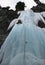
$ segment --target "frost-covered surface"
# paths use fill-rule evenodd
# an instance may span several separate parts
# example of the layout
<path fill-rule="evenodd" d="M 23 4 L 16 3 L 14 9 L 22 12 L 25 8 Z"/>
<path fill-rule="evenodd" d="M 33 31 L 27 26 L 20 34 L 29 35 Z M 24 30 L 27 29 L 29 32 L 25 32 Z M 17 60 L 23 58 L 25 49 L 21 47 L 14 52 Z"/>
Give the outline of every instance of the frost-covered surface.
<path fill-rule="evenodd" d="M 2 61 L 0 65 L 45 65 L 45 29 L 44 28 L 42 29 L 32 23 L 33 19 L 32 19 L 29 21 L 28 17 L 29 18 L 29 16 L 27 15 L 27 18 L 24 18 L 22 17 L 23 18 L 22 21 L 23 23 L 22 24 L 15 24 L 14 27 L 12 28 L 12 30 L 8 36 L 7 38 L 2 46 L 0 50 L 0 62 L 2 60 Z M 25 13 L 26 15 L 27 13 Z M 28 20 L 28 23 L 27 23 Z M 20 18 L 21 19 L 21 18 Z M 26 20 L 27 19 L 27 20 Z M 24 22 L 23 21 L 24 21 Z M 31 22 L 30 21 L 31 21 Z"/>

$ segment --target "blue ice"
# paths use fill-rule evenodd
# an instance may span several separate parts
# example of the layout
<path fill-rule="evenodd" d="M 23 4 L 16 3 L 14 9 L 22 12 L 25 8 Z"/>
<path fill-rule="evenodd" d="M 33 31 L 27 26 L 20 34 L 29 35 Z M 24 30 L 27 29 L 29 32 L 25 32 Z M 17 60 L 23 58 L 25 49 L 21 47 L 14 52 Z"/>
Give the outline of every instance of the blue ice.
<path fill-rule="evenodd" d="M 23 23 L 22 24 L 15 24 L 8 36 L 8 37 L 7 37 L 0 50 L 0 61 L 2 60 L 2 61 L 0 65 L 45 65 L 45 29 L 44 28 L 42 29 L 32 23 L 31 23 L 33 21 L 33 19 L 29 21 L 28 17 L 26 21 L 26 18 L 23 18 L 23 21 L 22 21 Z M 29 17 L 29 15 L 26 16 Z M 27 21 L 29 21 L 28 24 Z M 20 19 L 21 19 L 21 18 Z M 31 19 L 31 18 L 30 18 Z M 24 22 L 23 21 L 24 21 Z"/>

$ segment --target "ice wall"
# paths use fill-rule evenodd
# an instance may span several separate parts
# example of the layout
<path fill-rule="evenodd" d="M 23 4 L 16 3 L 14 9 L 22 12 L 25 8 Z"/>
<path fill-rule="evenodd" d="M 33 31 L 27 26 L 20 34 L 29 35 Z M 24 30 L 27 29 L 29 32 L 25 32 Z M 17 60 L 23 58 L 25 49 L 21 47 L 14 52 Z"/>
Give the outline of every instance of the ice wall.
<path fill-rule="evenodd" d="M 30 15 L 28 10 L 27 12 L 26 10 L 26 13 L 23 13 L 26 14 L 28 13 L 28 15 L 25 16 L 25 15 L 24 14 L 24 18 L 22 16 L 22 20 L 20 16 L 20 18 L 22 21 L 24 23 L 20 24 L 15 24 L 10 33 L 6 39 L 0 50 L 0 62 L 2 60 L 1 64 L 0 65 L 45 65 L 45 28 L 42 29 L 37 26 L 34 24 L 33 23 L 34 20 L 33 19 L 34 15 L 33 17 L 34 13 L 33 16 L 30 12 Z M 29 14 L 31 17 L 32 15 L 32 19 L 30 16 L 29 18 Z"/>

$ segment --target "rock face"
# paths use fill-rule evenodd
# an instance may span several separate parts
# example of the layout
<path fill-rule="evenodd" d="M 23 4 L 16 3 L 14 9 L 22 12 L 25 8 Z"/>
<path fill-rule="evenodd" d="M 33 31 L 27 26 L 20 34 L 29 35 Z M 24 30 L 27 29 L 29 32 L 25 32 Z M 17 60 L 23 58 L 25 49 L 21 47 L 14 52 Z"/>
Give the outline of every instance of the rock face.
<path fill-rule="evenodd" d="M 43 7 L 39 5 L 35 6 L 34 5 L 31 9 L 35 12 L 41 12 L 45 11 L 45 7 Z"/>
<path fill-rule="evenodd" d="M 40 2 L 39 0 L 33 0 L 36 2 L 37 6 L 33 6 L 31 9 L 35 12 L 41 12 L 45 11 L 45 4 Z"/>
<path fill-rule="evenodd" d="M 14 18 L 18 18 L 19 14 L 17 14 L 17 12 L 13 10 L 9 10 L 9 7 L 0 7 L 0 46 L 1 46 L 3 41 L 4 41 L 8 34 L 7 31 L 7 29 L 10 23 Z"/>
<path fill-rule="evenodd" d="M 18 15 L 18 11 L 20 11 L 24 10 L 25 6 L 25 3 L 20 1 L 16 4 L 16 8 L 15 6 L 16 10 L 15 11 L 11 9 L 9 10 L 10 7 L 9 6 L 5 7 L 1 7 L 0 5 L 0 41 L 1 39 L 0 43 L 0 47 L 2 45 L 2 41 L 4 41 L 10 31 L 7 32 L 7 29 L 9 25 L 12 20 L 19 17 L 20 13 Z"/>

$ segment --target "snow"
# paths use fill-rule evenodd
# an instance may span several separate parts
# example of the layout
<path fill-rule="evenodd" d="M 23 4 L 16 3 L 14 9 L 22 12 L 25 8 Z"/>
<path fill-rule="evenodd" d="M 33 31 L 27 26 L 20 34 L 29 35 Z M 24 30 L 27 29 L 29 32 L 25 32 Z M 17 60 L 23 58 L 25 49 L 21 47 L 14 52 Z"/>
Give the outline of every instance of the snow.
<path fill-rule="evenodd" d="M 6 39 L 0 50 L 0 59 L 1 61 L 3 55 L 3 59 L 1 64 L 0 65 L 45 65 L 45 28 L 42 29 L 35 25 L 33 21 L 34 21 L 33 18 L 34 16 L 33 15 L 35 14 L 30 14 L 34 12 L 31 11 L 29 15 L 29 11 L 26 11 L 26 14 L 25 11 L 22 17 L 20 15 L 20 19 L 21 19 L 23 23 L 21 24 L 15 24 L 10 33 Z M 27 14 L 28 12 L 28 16 Z M 36 13 L 35 15 L 37 15 Z M 32 15 L 33 17 L 31 17 Z"/>

